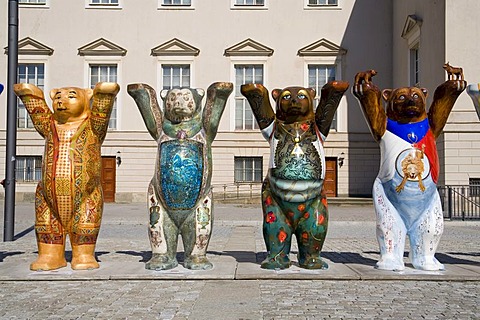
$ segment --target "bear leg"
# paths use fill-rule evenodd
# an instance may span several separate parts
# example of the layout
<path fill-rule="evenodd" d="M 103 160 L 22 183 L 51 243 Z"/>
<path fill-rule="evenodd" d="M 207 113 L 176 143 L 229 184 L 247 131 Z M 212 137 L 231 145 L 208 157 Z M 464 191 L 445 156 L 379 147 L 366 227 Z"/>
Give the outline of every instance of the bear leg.
<path fill-rule="evenodd" d="M 72 258 L 71 265 L 72 269 L 77 270 L 85 270 L 96 269 L 100 267 L 95 257 L 95 244 L 85 244 L 77 245 L 72 242 Z"/>
<path fill-rule="evenodd" d="M 185 257 L 184 266 L 189 269 L 196 270 L 208 270 L 213 268 L 213 264 L 207 258 L 206 254 L 212 231 L 213 215 L 213 208 L 212 193 L 210 191 L 190 214 L 181 227 L 181 233 L 185 251 Z"/>
<path fill-rule="evenodd" d="M 50 207 L 45 199 L 43 191 L 43 187 L 41 183 L 39 183 L 36 190 L 35 209 L 35 229 L 37 241 L 38 253 L 37 259 L 31 263 L 30 268 L 32 270 L 53 270 L 67 266 L 67 263 L 65 257 L 65 243 L 66 237 L 64 233 L 64 230 L 59 220 L 55 218 Z"/>
<path fill-rule="evenodd" d="M 376 269 L 400 271 L 405 269 L 403 259 L 406 235 L 406 227 L 400 215 L 397 210 L 390 201 L 386 195 L 381 181 L 377 178 L 374 183 L 373 190 L 374 205 L 376 214 L 376 228 L 377 240 L 379 244 L 380 254 L 380 258 L 376 265 Z"/>
<path fill-rule="evenodd" d="M 175 268 L 178 264 L 176 257 L 177 244 L 178 238 L 178 229 L 174 222 L 171 219 L 167 211 L 157 197 L 154 184 L 153 179 L 149 186 L 148 191 L 149 215 L 149 228 L 148 233 L 152 251 L 152 258 L 146 263 L 145 268 L 151 270 L 166 270 Z"/>
<path fill-rule="evenodd" d="M 262 197 L 263 219 L 263 235 L 267 250 L 267 257 L 261 264 L 261 268 L 266 269 L 282 269 L 289 268 L 291 264 L 289 256 L 291 247 L 291 238 L 293 230 L 291 223 L 285 214 L 289 214 L 289 212 L 282 212 L 284 204 L 282 200 L 275 197 L 270 190 L 268 181 L 265 181 L 263 188 Z"/>
<path fill-rule="evenodd" d="M 442 234 L 444 226 L 443 215 L 440 198 L 438 193 L 436 191 L 431 203 L 426 211 L 412 226 L 409 231 L 410 247 L 411 247 L 409 256 L 413 266 L 417 269 L 430 271 L 445 270 L 444 265 L 439 262 L 434 256 Z"/>
<path fill-rule="evenodd" d="M 39 253 L 38 257 L 35 261 L 30 264 L 30 270 L 37 271 L 43 270 L 44 271 L 53 270 L 61 268 L 67 266 L 67 263 L 65 259 L 65 244 L 49 244 L 38 242 L 37 244 Z"/>
<path fill-rule="evenodd" d="M 101 188 L 97 187 L 89 195 L 85 196 L 79 207 L 74 209 L 74 214 L 72 218 L 72 224 L 71 231 L 69 234 L 72 247 L 72 256 L 71 267 L 75 270 L 86 270 L 100 268 L 95 256 L 95 248 L 100 228 L 103 211 L 103 194 Z"/>
<path fill-rule="evenodd" d="M 298 262 L 300 267 L 307 269 L 328 269 L 328 265 L 320 256 L 320 255 L 327 232 L 328 222 L 328 212 L 326 198 L 324 194 L 315 199 L 305 202 L 305 204 L 301 203 L 296 208 L 299 218 L 295 234 L 297 239 L 299 252 L 298 253 Z"/>

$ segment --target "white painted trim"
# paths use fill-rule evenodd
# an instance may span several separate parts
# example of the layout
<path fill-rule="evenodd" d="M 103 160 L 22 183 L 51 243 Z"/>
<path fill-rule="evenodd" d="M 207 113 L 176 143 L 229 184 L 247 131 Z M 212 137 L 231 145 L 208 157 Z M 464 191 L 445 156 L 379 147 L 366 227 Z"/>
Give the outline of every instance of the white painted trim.
<path fill-rule="evenodd" d="M 163 4 L 163 0 L 158 0 L 157 9 L 158 10 L 195 10 L 196 0 L 191 0 L 191 5 L 165 5 Z"/>
<path fill-rule="evenodd" d="M 118 4 L 93 4 L 92 5 L 91 0 L 85 0 L 85 8 L 88 9 L 104 9 L 115 10 L 119 10 L 123 9 L 122 4 L 122 0 L 118 0 Z"/>
<path fill-rule="evenodd" d="M 264 4 L 262 5 L 237 5 L 235 4 L 236 0 L 231 0 L 231 4 L 230 9 L 233 10 L 268 10 L 268 4 L 269 0 L 264 0 Z"/>
<path fill-rule="evenodd" d="M 229 120 L 229 132 L 236 132 L 235 125 L 235 87 L 236 83 L 235 80 L 236 76 L 235 71 L 235 64 L 254 65 L 262 65 L 264 74 L 263 75 L 263 85 L 268 89 L 268 57 L 256 56 L 230 56 L 230 80 L 234 85 L 234 91 L 232 96 L 228 100 L 227 108 L 228 106 L 231 111 L 231 115 Z M 242 130 L 242 132 L 249 132 L 253 131 L 256 132 L 260 129 L 254 129 L 252 130 Z"/>
<path fill-rule="evenodd" d="M 337 0 L 337 5 L 310 5 L 308 4 L 308 0 L 304 0 L 304 10 L 341 10 L 343 6 L 343 1 L 345 0 Z"/>
<path fill-rule="evenodd" d="M 122 61 L 121 57 L 115 56 L 84 56 L 84 79 L 83 88 L 89 88 L 89 78 L 90 64 L 117 64 L 117 82 L 121 88 L 123 88 L 122 81 Z M 117 109 L 116 110 L 117 121 L 115 129 L 108 129 L 110 130 L 121 131 L 122 107 L 122 94 L 116 96 Z"/>
<path fill-rule="evenodd" d="M 308 65 L 335 65 L 335 80 L 342 80 L 343 71 L 342 67 L 342 56 L 319 56 L 315 57 L 307 56 L 303 57 L 304 61 L 304 87 L 309 87 L 308 70 Z M 330 132 L 346 132 L 348 127 L 347 118 L 348 115 L 347 110 L 347 104 L 345 94 L 341 100 L 338 108 L 337 109 L 337 129 L 330 129 Z"/>
<path fill-rule="evenodd" d="M 20 3 L 19 1 L 19 8 L 44 9 L 49 9 L 50 7 L 50 0 L 46 0 L 45 3 L 46 4 L 32 3 Z"/>

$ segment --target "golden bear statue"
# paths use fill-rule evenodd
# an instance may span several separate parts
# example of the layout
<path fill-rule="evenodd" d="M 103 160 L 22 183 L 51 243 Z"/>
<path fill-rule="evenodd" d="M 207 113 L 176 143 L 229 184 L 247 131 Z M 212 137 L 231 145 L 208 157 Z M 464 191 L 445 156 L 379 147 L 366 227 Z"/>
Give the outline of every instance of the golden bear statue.
<path fill-rule="evenodd" d="M 95 258 L 95 246 L 100 227 L 103 208 L 103 195 L 101 183 L 101 147 L 106 135 L 110 116 L 119 86 L 115 83 L 98 83 L 93 90 L 73 87 L 67 87 L 50 90 L 53 112 L 47 105 L 42 90 L 31 84 L 22 83 L 14 85 L 14 91 L 24 104 L 36 129 L 45 140 L 45 149 L 42 164 L 42 177 L 36 189 L 35 204 L 35 227 L 38 249 L 38 258 L 30 266 L 30 270 L 52 270 L 67 266 L 65 251 L 66 235 L 69 235 L 72 248 L 71 268 L 78 270 L 99 268 L 99 265 Z"/>

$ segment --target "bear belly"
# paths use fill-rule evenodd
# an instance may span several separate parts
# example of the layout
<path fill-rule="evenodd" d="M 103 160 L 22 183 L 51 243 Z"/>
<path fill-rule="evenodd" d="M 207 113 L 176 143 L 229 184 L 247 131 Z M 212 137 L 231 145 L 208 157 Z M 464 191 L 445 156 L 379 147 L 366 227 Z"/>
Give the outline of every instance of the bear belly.
<path fill-rule="evenodd" d="M 435 193 L 438 192 L 435 184 L 430 176 L 422 180 L 425 188 L 425 192 L 419 189 L 418 181 L 407 181 L 403 189 L 399 193 L 395 190 L 402 182 L 403 178 L 396 173 L 392 179 L 382 183 L 386 196 L 400 214 L 408 230 L 414 223 L 418 219 L 425 214 L 432 204 L 432 202 L 435 198 Z"/>
<path fill-rule="evenodd" d="M 317 141 L 311 141 L 316 137 L 312 137 L 296 143 L 287 136 L 277 142 L 272 155 L 274 158 L 275 167 L 271 168 L 271 173 L 273 177 L 285 180 L 305 180 L 316 181 L 323 180 L 322 173 L 322 163 L 320 155 L 314 144 L 319 142 Z"/>
<path fill-rule="evenodd" d="M 58 214 L 61 222 L 64 227 L 69 226 L 73 215 L 73 205 L 72 201 L 74 192 L 72 183 L 73 179 L 72 176 L 72 162 L 70 158 L 70 148 L 72 138 L 76 132 L 77 128 L 63 130 L 57 126 L 58 142 L 59 144 L 57 150 L 58 150 L 57 159 L 55 159 L 54 193 L 55 200 L 57 205 Z"/>
<path fill-rule="evenodd" d="M 160 183 L 161 190 L 160 194 L 166 207 L 172 210 L 188 210 L 194 207 L 199 197 L 203 182 L 204 168 L 204 147 L 202 143 L 191 140 L 169 140 L 160 144 L 159 157 L 159 167 L 157 170 L 157 179 Z"/>

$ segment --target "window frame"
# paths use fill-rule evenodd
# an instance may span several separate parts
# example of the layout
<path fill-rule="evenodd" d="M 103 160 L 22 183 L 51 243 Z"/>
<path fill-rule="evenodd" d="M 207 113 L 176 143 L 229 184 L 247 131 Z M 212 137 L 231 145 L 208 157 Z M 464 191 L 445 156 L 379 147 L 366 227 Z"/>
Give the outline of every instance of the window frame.
<path fill-rule="evenodd" d="M 334 5 L 324 4 L 326 5 L 318 4 L 315 5 L 309 4 L 309 0 L 304 0 L 304 10 L 341 10 L 343 6 L 343 1 L 345 0 L 337 0 L 337 3 L 338 4 Z"/>
<path fill-rule="evenodd" d="M 16 156 L 15 171 L 15 179 L 17 183 L 38 183 L 42 178 L 42 160 L 43 160 L 41 155 L 18 155 Z M 33 170 L 32 176 L 33 174 L 33 179 L 25 179 L 25 175 L 27 175 L 28 174 L 26 165 L 28 159 L 33 159 L 34 163 Z M 23 168 L 23 179 L 18 179 L 18 166 L 21 161 L 19 160 L 25 160 Z M 38 175 L 38 179 L 36 179 L 37 174 Z"/>
<path fill-rule="evenodd" d="M 50 8 L 50 0 L 45 0 L 45 2 L 43 3 L 20 3 L 20 0 L 19 0 L 18 5 L 19 3 L 19 8 L 32 8 L 45 9 Z"/>
<path fill-rule="evenodd" d="M 307 56 L 303 57 L 304 59 L 304 86 L 309 88 L 309 74 L 308 69 L 310 65 L 335 66 L 335 80 L 342 80 L 343 71 L 342 69 L 343 55 L 337 56 L 312 56 L 314 57 Z M 346 99 L 345 95 L 343 95 L 340 102 L 336 112 L 336 127 L 331 127 L 330 132 L 346 132 L 348 127 L 347 120 L 347 112 Z M 320 91 L 315 94 L 320 95 Z M 318 107 L 315 104 L 314 108 Z"/>
<path fill-rule="evenodd" d="M 251 5 L 247 4 L 239 4 L 235 3 L 239 0 L 231 0 L 231 10 L 267 10 L 268 8 L 268 4 L 269 0 L 263 0 L 264 3 L 260 5 L 254 4 Z"/>
<path fill-rule="evenodd" d="M 118 2 L 117 4 L 107 3 L 109 4 L 99 3 L 92 3 L 92 0 L 85 0 L 85 8 L 88 9 L 118 9 L 116 10 L 122 9 L 122 0 L 118 0 Z"/>
<path fill-rule="evenodd" d="M 158 95 L 162 89 L 163 90 L 164 85 L 163 80 L 163 65 L 189 65 L 190 69 L 190 87 L 195 89 L 195 63 L 194 56 L 157 56 L 157 85 Z M 161 101 L 158 102 L 163 105 Z"/>
<path fill-rule="evenodd" d="M 419 43 L 416 44 L 416 45 L 411 48 L 409 48 L 409 62 L 408 60 L 409 66 L 409 80 L 410 86 L 419 86 L 420 82 L 420 54 Z"/>
<path fill-rule="evenodd" d="M 117 82 L 122 88 L 122 77 L 121 79 L 122 71 L 122 61 L 120 57 L 114 56 L 85 56 L 84 65 L 84 88 L 90 88 L 90 65 L 117 65 Z M 121 131 L 122 108 L 119 106 L 122 106 L 122 95 L 117 95 L 115 99 L 116 113 L 116 125 L 114 129 L 109 126 L 108 130 L 117 131 Z"/>
<path fill-rule="evenodd" d="M 240 184 L 257 183 L 262 183 L 263 179 L 263 156 L 234 156 L 234 183 Z M 246 164 L 245 160 L 252 160 L 252 172 L 251 172 L 253 179 L 251 180 L 246 180 L 247 173 L 246 168 Z M 241 173 L 243 179 L 237 181 L 237 160 L 243 160 L 243 167 Z M 256 168 L 255 164 L 255 160 L 259 160 L 260 162 Z M 256 179 L 256 173 L 260 173 L 257 181 Z"/>
<path fill-rule="evenodd" d="M 195 8 L 196 0 L 191 0 L 191 2 L 189 5 L 181 4 L 164 4 L 164 0 L 158 0 L 157 9 L 160 10 L 194 10 Z"/>
<path fill-rule="evenodd" d="M 229 98 L 232 112 L 232 116 L 230 118 L 230 127 L 232 131 L 241 132 L 256 131 L 260 130 L 257 122 L 252 111 L 253 123 L 254 121 L 253 128 L 249 129 L 236 129 L 236 103 L 239 97 L 247 104 L 249 104 L 245 97 L 236 96 L 236 85 L 237 87 L 236 78 L 236 65 L 249 65 L 262 66 L 263 72 L 263 85 L 267 88 L 266 73 L 266 60 L 255 59 L 249 60 L 244 57 L 240 60 L 233 59 L 235 57 L 232 57 L 232 74 L 231 80 L 234 85 L 234 90 L 232 98 L 230 100 Z M 243 116 L 243 127 L 245 127 L 245 119 Z"/>
<path fill-rule="evenodd" d="M 17 67 L 25 64 L 36 65 L 43 64 L 44 70 L 44 82 L 42 90 L 44 93 L 45 97 L 49 97 L 49 93 L 45 90 L 50 90 L 48 84 L 48 59 L 42 57 L 36 56 L 29 56 L 19 55 L 19 59 L 18 62 Z M 19 110 L 18 107 L 21 102 L 19 98 L 17 98 L 17 105 L 16 122 L 16 126 L 17 130 L 22 130 L 31 131 L 36 129 L 32 126 L 33 127 L 18 127 L 18 114 Z M 26 117 L 32 121 L 26 110 L 25 109 Z M 18 73 L 17 76 L 18 78 Z"/>
<path fill-rule="evenodd" d="M 162 63 L 161 66 L 161 75 L 162 86 L 158 88 L 162 90 L 168 90 L 176 87 L 169 85 L 168 87 L 170 88 L 166 89 L 165 86 L 166 86 L 164 81 L 165 75 L 164 70 L 165 72 L 165 67 L 179 67 L 183 69 L 183 68 L 188 66 L 189 72 L 188 76 L 189 78 L 189 84 L 186 86 L 181 85 L 178 87 L 192 87 L 191 82 L 192 84 L 191 73 L 191 65 L 187 63 L 183 64 L 179 63 L 173 63 L 175 64 L 169 63 Z M 183 76 L 181 73 L 180 78 L 180 83 L 184 82 L 183 81 Z M 172 80 L 172 76 L 170 79 L 170 84 Z"/>

